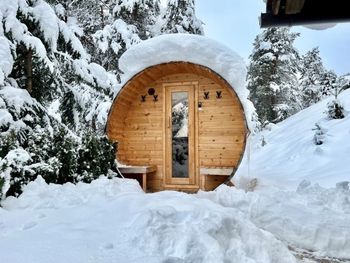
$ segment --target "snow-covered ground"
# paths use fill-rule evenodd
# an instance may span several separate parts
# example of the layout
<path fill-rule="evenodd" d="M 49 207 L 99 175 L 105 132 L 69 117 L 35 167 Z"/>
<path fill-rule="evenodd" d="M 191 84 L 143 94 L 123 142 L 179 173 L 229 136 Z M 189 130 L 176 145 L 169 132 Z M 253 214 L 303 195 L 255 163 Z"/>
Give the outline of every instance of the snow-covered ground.
<path fill-rule="evenodd" d="M 263 135 L 256 135 L 250 142 L 250 154 L 242 164 L 236 180 L 241 189 L 222 185 L 216 191 L 191 194 L 169 191 L 145 194 L 135 180 L 109 179 L 101 178 L 89 184 L 47 185 L 41 177 L 27 186 L 19 198 L 10 197 L 4 200 L 0 209 L 0 262 L 18 263 L 23 262 L 47 263 L 70 262 L 79 263 L 102 262 L 240 262 L 248 263 L 331 262 L 350 262 L 350 192 L 349 188 L 350 172 L 349 158 L 350 144 L 350 113 L 342 120 L 329 120 L 324 113 L 327 99 L 305 110 L 264 132 L 265 147 L 259 146 Z M 315 122 L 327 130 L 324 143 L 316 147 L 313 141 Z M 346 109 L 350 110 L 350 89 L 339 96 Z M 250 178 L 257 178 L 257 187 L 253 192 L 243 189 Z"/>
<path fill-rule="evenodd" d="M 235 180 L 236 184 L 244 184 L 248 178 L 258 178 L 260 187 L 275 186 L 279 188 L 290 189 L 295 189 L 302 180 L 307 180 L 313 183 L 317 183 L 326 188 L 334 187 L 337 182 L 350 180 L 350 89 L 343 91 L 338 97 L 347 112 L 345 118 L 341 119 L 328 119 L 326 114 L 327 104 L 333 97 L 328 98 L 290 117 L 286 120 L 278 124 L 271 127 L 271 131 L 265 131 L 261 134 L 254 136 L 248 144 L 245 156 L 235 176 Z M 323 145 L 315 145 L 314 141 L 315 129 L 315 123 L 318 123 L 325 130 L 324 141 Z M 262 147 L 262 140 L 267 144 Z"/>
<path fill-rule="evenodd" d="M 90 184 L 47 185 L 41 177 L 34 182 L 30 183 L 19 198 L 9 198 L 5 200 L 3 209 L 0 208 L 0 248 L 1 262 L 22 263 L 33 262 L 37 263 L 64 262 L 84 263 L 95 262 L 103 263 L 120 262 L 239 262 L 262 262 L 291 263 L 296 261 L 285 245 L 268 232 L 260 229 L 251 222 L 247 216 L 236 208 L 224 206 L 197 196 L 173 191 L 167 191 L 150 194 L 143 193 L 136 181 L 117 179 L 109 180 L 105 178 L 99 179 Z"/>

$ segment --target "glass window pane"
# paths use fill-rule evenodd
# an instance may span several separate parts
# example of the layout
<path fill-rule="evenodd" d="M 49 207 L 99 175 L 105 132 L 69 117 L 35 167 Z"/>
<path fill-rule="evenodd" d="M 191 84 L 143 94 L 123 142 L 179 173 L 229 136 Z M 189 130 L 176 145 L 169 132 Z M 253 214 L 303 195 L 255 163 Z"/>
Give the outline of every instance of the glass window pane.
<path fill-rule="evenodd" d="M 189 156 L 188 147 L 188 98 L 188 92 L 173 92 L 172 95 L 172 177 L 181 178 L 189 178 L 188 169 L 188 154 Z"/>

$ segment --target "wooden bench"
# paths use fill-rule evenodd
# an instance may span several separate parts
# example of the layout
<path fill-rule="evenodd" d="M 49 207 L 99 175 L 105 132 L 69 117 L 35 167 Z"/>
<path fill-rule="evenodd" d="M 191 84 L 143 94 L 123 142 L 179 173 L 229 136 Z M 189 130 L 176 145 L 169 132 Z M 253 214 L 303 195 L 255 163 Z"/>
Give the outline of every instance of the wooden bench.
<path fill-rule="evenodd" d="M 121 175 L 133 175 L 131 176 L 137 175 L 141 175 L 142 177 L 142 188 L 146 193 L 147 187 L 147 174 L 152 173 L 156 171 L 156 166 L 131 166 L 121 165 L 123 166 L 118 166 L 119 171 L 123 174 Z"/>
<path fill-rule="evenodd" d="M 234 168 L 232 167 L 201 167 L 200 170 L 200 174 L 203 175 L 215 175 L 226 176 L 230 176 L 232 173 Z"/>
<path fill-rule="evenodd" d="M 200 168 L 201 182 L 201 188 L 207 190 L 212 190 L 216 188 L 218 184 L 224 183 L 227 179 L 233 173 L 234 169 L 234 167 L 202 167 Z M 210 177 L 210 179 L 208 178 L 206 177 Z"/>

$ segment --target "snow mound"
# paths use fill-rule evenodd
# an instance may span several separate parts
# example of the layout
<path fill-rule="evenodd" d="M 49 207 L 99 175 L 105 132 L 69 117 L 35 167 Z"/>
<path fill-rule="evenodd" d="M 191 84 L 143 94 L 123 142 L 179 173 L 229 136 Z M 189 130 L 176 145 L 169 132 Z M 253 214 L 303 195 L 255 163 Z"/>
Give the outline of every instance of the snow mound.
<path fill-rule="evenodd" d="M 19 198 L 9 197 L 2 203 L 4 208 L 8 210 L 33 209 L 39 209 L 46 208 L 55 209 L 78 206 L 98 199 L 103 200 L 115 198 L 117 196 L 126 192 L 129 193 L 143 193 L 142 189 L 139 186 L 138 182 L 134 180 L 124 180 L 116 178 L 112 180 L 106 178 L 102 178 L 95 180 L 88 184 L 80 182 L 75 185 L 71 183 L 67 183 L 62 185 L 54 184 L 47 184 L 41 176 L 38 176 L 38 178 L 24 187 L 24 191 Z"/>
<path fill-rule="evenodd" d="M 317 185 L 313 185 L 305 180 L 296 191 L 259 191 L 246 193 L 242 190 L 221 185 L 216 192 L 202 192 L 198 195 L 203 198 L 209 199 L 225 207 L 233 207 L 239 210 L 243 213 L 257 226 L 268 231 L 280 240 L 295 248 L 301 248 L 310 251 L 316 256 L 350 259 L 350 192 L 348 187 L 348 183 L 339 183 L 336 188 L 325 189 Z"/>
<path fill-rule="evenodd" d="M 254 111 L 254 107 L 248 98 L 249 92 L 246 88 L 245 82 L 246 72 L 246 66 L 242 57 L 237 54 L 227 47 L 213 40 L 203 36 L 187 34 L 166 34 L 142 42 L 132 47 L 125 52 L 119 60 L 119 67 L 125 73 L 122 77 L 122 86 L 130 80 L 135 75 L 145 69 L 152 66 L 164 63 L 173 62 L 188 62 L 201 65 L 209 68 L 221 76 L 233 87 L 239 98 L 244 108 L 249 129 L 254 131 L 254 125 L 251 120 Z"/>
<path fill-rule="evenodd" d="M 168 255 L 183 260 L 180 262 L 296 262 L 287 249 L 268 232 L 262 231 L 250 222 L 240 213 L 235 209 L 226 209 L 211 202 L 187 195 L 174 192 L 161 192 L 151 197 L 151 202 L 146 205 L 146 211 L 142 211 L 136 214 L 137 217 L 132 227 L 135 228 L 137 235 L 133 236 L 131 244 L 134 244 L 151 255 L 158 254 L 162 256 Z"/>
<path fill-rule="evenodd" d="M 101 263 L 120 262 L 141 262 L 145 263 L 162 262 L 210 262 L 283 263 L 296 262 L 286 246 L 269 233 L 256 227 L 244 214 L 234 208 L 227 208 L 196 196 L 177 192 L 167 191 L 150 194 L 144 194 L 135 180 L 101 178 L 89 184 L 80 183 L 76 185 L 68 184 L 62 185 L 46 184 L 40 176 L 36 181 L 30 183 L 19 198 L 8 198 L 2 203 L 5 208 L 0 208 L 0 252 L 3 261 L 15 263 L 26 262 L 48 263 L 65 262 L 97 262 Z"/>
<path fill-rule="evenodd" d="M 350 114 L 346 113 L 344 119 L 328 119 L 326 112 L 328 102 L 335 98 L 330 97 L 308 108 L 303 110 L 280 123 L 271 127 L 271 130 L 267 130 L 250 138 L 247 144 L 248 152 L 245 156 L 234 178 L 236 185 L 243 187 L 245 181 L 250 180 L 246 178 L 258 178 L 258 187 L 273 186 L 286 189 L 296 189 L 300 182 L 307 179 L 313 183 L 317 183 L 326 188 L 334 187 L 336 183 L 343 181 L 350 181 L 350 142 L 349 138 L 350 132 Z M 348 89 L 341 93 L 338 98 L 343 104 L 345 111 L 350 112 L 350 90 Z M 322 127 L 325 132 L 322 145 L 315 145 L 314 140 L 316 123 Z M 267 144 L 262 147 L 262 140 Z"/>

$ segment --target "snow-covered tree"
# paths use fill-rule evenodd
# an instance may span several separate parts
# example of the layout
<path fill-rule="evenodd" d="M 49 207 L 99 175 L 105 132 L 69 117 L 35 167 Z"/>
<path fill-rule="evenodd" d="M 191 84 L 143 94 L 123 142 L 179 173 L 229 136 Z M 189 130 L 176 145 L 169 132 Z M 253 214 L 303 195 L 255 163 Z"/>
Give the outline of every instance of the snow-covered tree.
<path fill-rule="evenodd" d="M 268 28 L 255 38 L 253 51 L 250 57 L 250 64 L 248 68 L 248 72 L 247 79 L 250 92 L 250 98 L 255 106 L 261 123 L 266 121 L 273 122 L 277 122 L 282 120 L 300 110 L 301 106 L 301 101 L 298 80 L 297 78 L 299 54 L 293 45 L 294 40 L 300 35 L 297 33 L 293 33 L 287 28 Z"/>
<path fill-rule="evenodd" d="M 0 1 L 0 110 L 1 114 L 0 125 L 0 143 L 0 176 L 2 196 L 20 194 L 22 186 L 40 174 L 51 182 L 72 181 L 71 177 L 75 175 L 73 163 L 68 162 L 77 159 L 69 153 L 73 149 L 77 150 L 80 142 L 79 138 L 80 130 L 87 126 L 104 126 L 105 121 L 101 115 L 105 116 L 111 102 L 110 96 L 113 92 L 113 86 L 117 84 L 116 77 L 108 73 L 101 66 L 89 62 L 90 57 L 85 50 L 79 38 L 80 31 L 78 26 L 71 21 L 65 14 L 64 8 L 54 7 L 44 0 L 13 0 L 15 1 Z M 71 101 L 71 118 L 63 118 L 64 99 L 67 94 L 72 94 Z M 67 135 L 59 137 L 61 131 Z M 73 145 L 67 145 L 71 141 Z"/>
<path fill-rule="evenodd" d="M 115 5 L 113 9 L 112 14 L 114 18 L 114 22 L 116 19 L 120 19 L 129 25 L 133 25 L 137 30 L 138 35 L 140 39 L 144 40 L 152 37 L 151 32 L 152 28 L 156 22 L 160 13 L 160 1 L 158 0 L 115 0 Z"/>
<path fill-rule="evenodd" d="M 94 60 L 108 70 L 120 74 L 118 66 L 118 59 L 127 49 L 143 40 L 150 38 L 152 27 L 155 23 L 159 14 L 159 0 L 114 0 L 110 6 L 110 10 L 108 22 L 102 29 L 96 31 L 92 36 L 96 45 L 96 51 L 93 56 Z"/>
<path fill-rule="evenodd" d="M 322 77 L 321 84 L 321 93 L 322 97 L 327 97 L 333 94 L 338 84 L 338 81 L 336 73 L 333 71 L 328 70 L 326 71 L 325 71 Z"/>
<path fill-rule="evenodd" d="M 345 117 L 345 111 L 343 106 L 341 102 L 337 99 L 334 99 L 327 103 L 327 110 L 326 112 L 329 119 L 341 119 Z"/>
<path fill-rule="evenodd" d="M 202 26 L 203 22 L 196 17 L 195 12 L 195 0 L 168 0 L 166 9 L 164 14 L 160 22 L 160 34 L 173 33 L 186 33 L 203 35 L 204 31 Z"/>
<path fill-rule="evenodd" d="M 325 135 L 327 131 L 327 130 L 322 127 L 321 127 L 319 123 L 315 123 L 315 128 L 312 129 L 316 132 L 315 133 L 313 139 L 315 145 L 322 145 L 324 143 L 325 139 Z"/>
<path fill-rule="evenodd" d="M 324 76 L 326 72 L 321 59 L 319 49 L 315 48 L 303 55 L 301 61 L 301 74 L 300 83 L 302 95 L 302 104 L 303 108 L 309 107 L 311 105 L 321 100 L 322 96 L 322 84 Z"/>
<path fill-rule="evenodd" d="M 339 76 L 338 82 L 340 83 L 340 87 L 342 87 L 342 90 L 349 89 L 350 87 L 350 73 L 346 73 L 348 74 L 345 74 L 341 76 Z"/>
<path fill-rule="evenodd" d="M 95 56 L 95 58 L 99 64 L 109 71 L 115 72 L 117 74 L 121 73 L 118 66 L 118 60 L 123 53 L 129 48 L 134 45 L 140 42 L 141 40 L 138 34 L 138 29 L 133 25 L 128 24 L 123 20 L 118 18 L 111 24 L 106 25 L 102 30 L 98 30 L 93 36 L 95 42 L 97 46 L 97 53 Z"/>
<path fill-rule="evenodd" d="M 90 182 L 95 179 L 102 175 L 106 175 L 108 172 L 108 170 L 114 167 L 115 150 L 115 146 L 110 144 L 106 136 L 104 135 L 98 135 L 89 129 L 85 131 L 82 137 L 82 146 L 79 150 L 78 163 L 77 172 L 79 181 Z"/>

